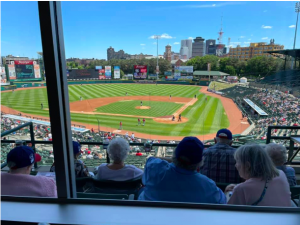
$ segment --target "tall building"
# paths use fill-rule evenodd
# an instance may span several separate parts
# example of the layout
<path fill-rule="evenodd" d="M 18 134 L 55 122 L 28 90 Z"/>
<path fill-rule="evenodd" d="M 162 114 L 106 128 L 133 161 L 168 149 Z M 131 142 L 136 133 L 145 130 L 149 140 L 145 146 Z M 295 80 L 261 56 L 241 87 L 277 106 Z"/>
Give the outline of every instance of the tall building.
<path fill-rule="evenodd" d="M 240 47 L 239 45 L 235 48 L 231 48 L 229 53 L 229 57 L 232 58 L 237 58 L 237 59 L 242 61 L 246 61 L 253 57 L 257 56 L 261 56 L 265 55 L 269 57 L 272 57 L 272 55 L 268 54 L 267 51 L 270 51 L 283 50 L 285 46 L 277 44 L 274 43 L 274 39 L 271 39 L 270 43 L 268 44 L 265 42 L 254 43 L 250 43 L 250 46 L 248 47 Z"/>
<path fill-rule="evenodd" d="M 120 50 L 117 52 L 115 52 L 114 48 L 111 47 L 107 49 L 107 60 L 116 59 L 129 59 L 130 57 L 130 55 L 126 53 L 122 50 Z"/>
<path fill-rule="evenodd" d="M 205 55 L 205 45 L 204 41 L 205 39 L 201 37 L 196 37 L 196 39 L 194 39 L 194 43 L 192 43 L 192 57 L 199 56 L 200 56 L 200 57 Z"/>
<path fill-rule="evenodd" d="M 170 62 L 172 59 L 171 48 L 172 47 L 168 44 L 165 48 L 164 58 Z"/>
<path fill-rule="evenodd" d="M 207 41 L 206 39 L 206 49 L 205 54 L 211 55 L 215 55 L 216 53 L 216 40 L 212 39 L 208 39 Z"/>
<path fill-rule="evenodd" d="M 192 41 L 191 39 L 187 39 L 185 40 L 181 40 L 181 45 L 180 52 L 181 58 L 186 58 L 188 59 L 192 57 Z"/>

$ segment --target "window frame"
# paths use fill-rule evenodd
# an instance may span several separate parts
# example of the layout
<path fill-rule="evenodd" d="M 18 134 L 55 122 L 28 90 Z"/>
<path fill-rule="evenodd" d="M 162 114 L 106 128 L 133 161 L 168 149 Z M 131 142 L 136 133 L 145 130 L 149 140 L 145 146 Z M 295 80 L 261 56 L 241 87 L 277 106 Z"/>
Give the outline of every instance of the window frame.
<path fill-rule="evenodd" d="M 67 207 L 72 204 L 82 204 L 83 208 L 86 204 L 98 206 L 109 206 L 109 205 L 129 207 L 147 207 L 151 210 L 151 207 L 169 208 L 192 209 L 215 210 L 256 212 L 265 212 L 296 213 L 300 212 L 300 208 L 268 207 L 259 207 L 232 205 L 220 205 L 212 204 L 190 203 L 162 202 L 132 201 L 112 200 L 76 199 L 76 190 L 73 158 L 74 159 L 72 148 L 70 113 L 69 106 L 68 85 L 66 73 L 64 41 L 63 33 L 61 7 L 61 2 L 38 2 L 40 25 L 45 68 L 46 73 L 51 75 L 46 78 L 51 126 L 53 137 L 53 148 L 61 150 L 55 152 L 54 156 L 56 164 L 56 169 L 60 172 L 56 174 L 58 198 L 40 198 L 9 196 L 1 196 L 2 203 L 16 203 L 14 207 L 18 207 L 18 203 L 38 204 L 56 204 L 62 207 Z M 12 220 L 16 215 L 13 210 L 9 213 L 2 213 L 2 219 L 7 220 Z M 27 215 L 28 219 L 39 216 L 40 212 L 35 214 Z M 92 213 L 93 217 L 98 215 Z M 21 218 L 17 216 L 17 220 Z"/>

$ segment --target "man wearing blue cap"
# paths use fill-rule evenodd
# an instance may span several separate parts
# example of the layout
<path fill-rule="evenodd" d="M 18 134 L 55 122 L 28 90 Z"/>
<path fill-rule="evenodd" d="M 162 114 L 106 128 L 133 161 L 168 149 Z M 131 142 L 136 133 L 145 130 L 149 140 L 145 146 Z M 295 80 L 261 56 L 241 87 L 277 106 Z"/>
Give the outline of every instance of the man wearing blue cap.
<path fill-rule="evenodd" d="M 203 165 L 200 169 L 201 173 L 206 176 L 218 183 L 232 183 L 236 184 L 244 181 L 242 179 L 240 176 L 235 166 L 236 162 L 234 158 L 234 154 L 236 150 L 235 148 L 231 147 L 232 143 L 232 133 L 227 129 L 222 129 L 217 132 L 217 136 L 214 138 L 216 144 L 205 150 L 203 154 L 204 160 Z"/>
<path fill-rule="evenodd" d="M 31 169 L 34 163 L 41 160 L 41 156 L 35 153 L 30 147 L 26 146 L 18 146 L 10 151 L 7 156 L 7 164 L 9 168 L 9 173 L 3 172 L 1 174 L 1 195 L 24 196 L 47 197 L 57 197 L 56 186 L 55 181 L 49 178 L 41 176 L 30 176 Z"/>
<path fill-rule="evenodd" d="M 145 186 L 138 200 L 155 201 L 189 202 L 202 203 L 226 204 L 226 199 L 224 193 L 218 188 L 214 182 L 205 176 L 197 172 L 197 170 L 200 166 L 202 161 L 202 154 L 204 147 L 201 141 L 195 137 L 185 137 L 178 145 L 176 149 L 173 153 L 172 159 L 150 157 L 146 163 L 142 181 Z"/>

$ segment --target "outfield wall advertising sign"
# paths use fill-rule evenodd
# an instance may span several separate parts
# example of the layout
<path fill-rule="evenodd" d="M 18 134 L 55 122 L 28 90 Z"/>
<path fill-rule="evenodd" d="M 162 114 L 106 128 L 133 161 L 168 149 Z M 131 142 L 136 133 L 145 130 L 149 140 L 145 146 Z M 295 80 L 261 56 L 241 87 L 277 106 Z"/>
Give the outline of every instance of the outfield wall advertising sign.
<path fill-rule="evenodd" d="M 172 76 L 172 71 L 165 71 L 164 74 L 166 76 Z"/>
<path fill-rule="evenodd" d="M 16 76 L 15 65 L 11 64 L 9 65 L 8 66 L 9 80 L 15 80 L 16 78 Z"/>
<path fill-rule="evenodd" d="M 105 66 L 105 75 L 106 79 L 111 79 L 111 66 Z"/>
<path fill-rule="evenodd" d="M 114 66 L 114 79 L 120 79 L 120 66 Z"/>
<path fill-rule="evenodd" d="M 40 66 L 37 64 L 35 64 L 34 67 L 34 72 L 35 78 L 41 78 L 40 70 Z"/>
<path fill-rule="evenodd" d="M 145 65 L 134 65 L 134 79 L 147 79 L 148 69 L 147 71 L 147 66 Z"/>
<path fill-rule="evenodd" d="M 168 81 L 176 81 L 179 79 L 174 77 L 175 76 L 167 76 L 164 78 Z"/>
<path fill-rule="evenodd" d="M 174 74 L 175 77 L 185 76 L 189 76 L 193 75 L 193 66 L 175 66 L 174 71 L 175 71 Z"/>
<path fill-rule="evenodd" d="M 99 75 L 99 77 L 97 77 L 101 80 L 105 80 L 106 79 L 105 75 Z"/>
<path fill-rule="evenodd" d="M 101 70 L 102 68 L 102 66 L 95 66 L 96 71 L 97 70 Z"/>
<path fill-rule="evenodd" d="M 105 69 L 100 69 L 99 72 L 99 76 L 105 76 Z"/>

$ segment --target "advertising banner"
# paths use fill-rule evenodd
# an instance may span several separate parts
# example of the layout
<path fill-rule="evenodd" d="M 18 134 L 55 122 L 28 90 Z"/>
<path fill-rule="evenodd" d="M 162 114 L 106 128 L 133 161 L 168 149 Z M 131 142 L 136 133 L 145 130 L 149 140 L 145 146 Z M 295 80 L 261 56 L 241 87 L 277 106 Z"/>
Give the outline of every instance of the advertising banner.
<path fill-rule="evenodd" d="M 120 66 L 114 66 L 114 79 L 120 79 Z"/>
<path fill-rule="evenodd" d="M 176 81 L 179 79 L 174 77 L 175 76 L 167 76 L 164 78 L 168 81 Z"/>
<path fill-rule="evenodd" d="M 175 70 L 174 75 L 176 77 L 184 76 L 188 76 L 193 75 L 193 66 L 175 66 Z"/>
<path fill-rule="evenodd" d="M 147 72 L 148 74 L 147 66 L 143 65 L 142 66 L 138 65 L 134 65 L 134 79 L 147 79 Z"/>
<path fill-rule="evenodd" d="M 102 66 L 95 66 L 96 71 L 97 70 L 101 70 L 102 68 Z"/>
<path fill-rule="evenodd" d="M 166 76 L 172 76 L 172 71 L 165 71 L 164 74 Z"/>
<path fill-rule="evenodd" d="M 41 78 L 40 70 L 40 66 L 37 64 L 35 65 L 34 66 L 34 72 L 35 78 Z"/>
<path fill-rule="evenodd" d="M 99 75 L 99 79 L 101 80 L 105 80 L 106 79 L 105 75 Z"/>
<path fill-rule="evenodd" d="M 111 79 L 111 66 L 105 66 L 105 76 L 107 79 Z"/>
<path fill-rule="evenodd" d="M 0 67 L 0 71 L 1 69 L 0 74 L 1 76 L 6 75 L 5 71 L 5 67 Z"/>
<path fill-rule="evenodd" d="M 180 76 L 178 80 L 192 80 L 193 78 L 193 76 L 181 76 L 181 78 Z"/>
<path fill-rule="evenodd" d="M 16 76 L 15 65 L 10 65 L 12 64 L 8 65 L 9 80 L 15 80 L 16 78 Z"/>
<path fill-rule="evenodd" d="M 100 69 L 99 72 L 99 76 L 105 76 L 105 69 Z"/>

